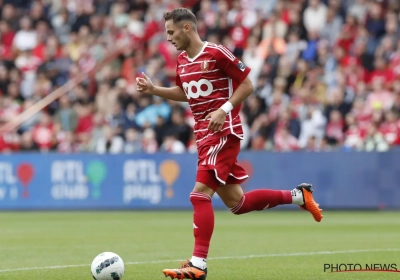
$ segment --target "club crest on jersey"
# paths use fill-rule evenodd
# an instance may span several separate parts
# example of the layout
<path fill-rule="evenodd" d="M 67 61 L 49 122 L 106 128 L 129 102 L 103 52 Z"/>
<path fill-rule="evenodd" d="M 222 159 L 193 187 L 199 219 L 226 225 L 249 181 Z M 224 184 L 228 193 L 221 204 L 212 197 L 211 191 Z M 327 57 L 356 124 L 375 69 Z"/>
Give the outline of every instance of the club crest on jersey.
<path fill-rule="evenodd" d="M 208 69 L 209 65 L 209 62 L 206 60 L 204 60 L 201 64 L 201 70 L 202 72 L 206 72 L 210 69 Z"/>

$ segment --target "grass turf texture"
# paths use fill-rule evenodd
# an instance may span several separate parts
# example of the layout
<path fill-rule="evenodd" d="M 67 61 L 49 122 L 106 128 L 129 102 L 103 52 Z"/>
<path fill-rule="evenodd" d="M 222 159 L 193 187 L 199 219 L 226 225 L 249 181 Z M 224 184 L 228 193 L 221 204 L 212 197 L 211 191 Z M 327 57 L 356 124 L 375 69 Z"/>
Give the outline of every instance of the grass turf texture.
<path fill-rule="evenodd" d="M 319 223 L 314 222 L 310 214 L 303 211 L 282 211 L 271 210 L 238 216 L 222 211 L 216 213 L 216 226 L 208 260 L 209 274 L 207 280 L 238 279 L 260 280 L 277 279 L 400 279 L 400 273 L 363 272 L 345 273 L 327 273 L 323 271 L 324 264 L 359 263 L 363 265 L 373 263 L 395 263 L 400 271 L 400 221 L 398 212 L 325 212 L 323 221 Z M 161 271 L 165 268 L 175 268 L 178 264 L 175 260 L 183 260 L 191 256 L 193 239 L 191 212 L 133 212 L 0 212 L 1 227 L 0 234 L 0 251 L 2 256 L 0 264 L 0 279 L 39 280 L 92 279 L 90 273 L 90 263 L 96 255 L 104 251 L 111 251 L 120 255 L 127 264 L 123 280 L 134 279 L 166 279 Z M 19 268 L 62 266 L 81 265 L 76 267 L 48 268 L 14 271 Z M 397 250 L 387 251 L 388 247 Z"/>

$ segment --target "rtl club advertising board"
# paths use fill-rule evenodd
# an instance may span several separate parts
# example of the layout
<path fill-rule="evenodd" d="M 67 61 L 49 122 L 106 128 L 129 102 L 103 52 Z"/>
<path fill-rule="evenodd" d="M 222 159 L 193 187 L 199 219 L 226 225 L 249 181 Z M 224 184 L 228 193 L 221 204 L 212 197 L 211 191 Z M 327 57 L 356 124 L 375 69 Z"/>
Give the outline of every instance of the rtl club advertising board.
<path fill-rule="evenodd" d="M 0 156 L 0 210 L 29 210 L 54 209 L 58 210 L 83 209 L 191 209 L 189 195 L 195 183 L 197 154 L 172 155 L 168 154 L 102 155 L 16 154 Z M 324 209 L 355 208 L 400 209 L 400 154 L 394 153 L 294 153 L 242 152 L 239 161 L 251 177 L 242 185 L 245 191 L 262 188 L 279 189 L 291 189 L 301 182 L 313 183 L 316 198 Z M 223 203 L 216 194 L 213 199 L 213 207 L 224 209 Z M 284 209 L 292 207 L 285 205 Z"/>

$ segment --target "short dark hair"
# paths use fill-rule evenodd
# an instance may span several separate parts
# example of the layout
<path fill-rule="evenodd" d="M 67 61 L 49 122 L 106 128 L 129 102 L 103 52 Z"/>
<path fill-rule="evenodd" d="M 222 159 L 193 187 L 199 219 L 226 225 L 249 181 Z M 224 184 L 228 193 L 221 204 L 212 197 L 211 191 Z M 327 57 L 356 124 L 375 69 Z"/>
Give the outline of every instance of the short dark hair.
<path fill-rule="evenodd" d="M 165 21 L 172 20 L 175 24 L 185 20 L 192 22 L 196 27 L 197 23 L 197 19 L 195 15 L 191 12 L 191 10 L 184 8 L 177 8 L 169 12 L 164 13 L 164 19 Z"/>

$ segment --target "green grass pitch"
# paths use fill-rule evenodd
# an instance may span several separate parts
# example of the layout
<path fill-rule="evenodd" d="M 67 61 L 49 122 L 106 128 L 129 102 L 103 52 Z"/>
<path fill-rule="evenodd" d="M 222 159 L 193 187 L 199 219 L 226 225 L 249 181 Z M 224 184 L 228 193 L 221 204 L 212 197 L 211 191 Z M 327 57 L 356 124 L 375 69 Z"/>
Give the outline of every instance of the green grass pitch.
<path fill-rule="evenodd" d="M 306 211 L 278 211 L 273 209 L 268 211 L 258 212 L 235 216 L 226 211 L 216 211 L 216 225 L 208 260 L 209 273 L 207 280 L 219 280 L 316 279 L 400 279 L 400 273 L 378 272 L 329 273 L 324 272 L 324 264 L 358 263 L 363 264 L 395 264 L 400 271 L 400 212 L 325 212 L 322 223 L 316 223 Z M 190 211 L 161 211 L 153 212 L 127 211 L 125 212 L 0 212 L 0 247 L 1 256 L 0 269 L 0 279 L 15 280 L 91 280 L 90 263 L 95 256 L 104 251 L 111 251 L 120 255 L 126 264 L 124 280 L 144 279 L 149 280 L 166 279 L 161 271 L 165 268 L 174 268 L 178 265 L 177 260 L 183 260 L 191 256 L 193 239 L 192 234 L 192 215 Z"/>

